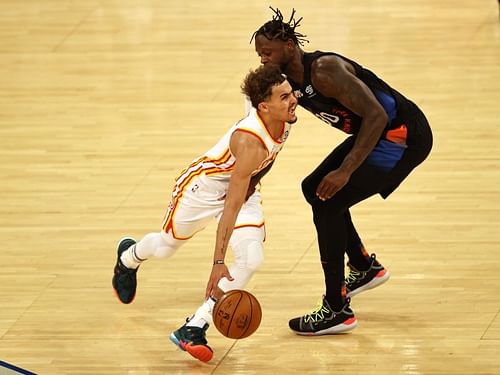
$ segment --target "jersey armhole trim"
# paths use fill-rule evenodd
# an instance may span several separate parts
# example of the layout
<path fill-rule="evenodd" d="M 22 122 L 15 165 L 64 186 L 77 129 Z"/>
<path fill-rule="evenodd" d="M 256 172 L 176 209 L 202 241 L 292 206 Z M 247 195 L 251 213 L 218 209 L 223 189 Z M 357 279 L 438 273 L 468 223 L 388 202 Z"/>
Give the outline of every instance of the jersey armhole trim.
<path fill-rule="evenodd" d="M 264 141 L 261 136 L 254 132 L 248 129 L 242 128 L 238 128 L 233 132 L 241 131 L 252 135 L 258 139 L 264 148 L 268 156 L 270 154 L 268 149 Z M 229 147 L 230 149 L 230 145 L 229 143 Z M 233 154 L 231 150 L 231 154 Z"/>

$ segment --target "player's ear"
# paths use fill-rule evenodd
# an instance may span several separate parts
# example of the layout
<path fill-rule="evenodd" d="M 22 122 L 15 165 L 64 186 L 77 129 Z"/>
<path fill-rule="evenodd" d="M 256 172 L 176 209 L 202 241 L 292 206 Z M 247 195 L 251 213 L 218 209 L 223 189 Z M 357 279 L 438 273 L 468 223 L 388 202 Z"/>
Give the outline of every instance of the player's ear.
<path fill-rule="evenodd" d="M 258 110 L 262 112 L 267 112 L 269 111 L 269 107 L 267 103 L 265 102 L 260 102 L 258 105 Z"/>

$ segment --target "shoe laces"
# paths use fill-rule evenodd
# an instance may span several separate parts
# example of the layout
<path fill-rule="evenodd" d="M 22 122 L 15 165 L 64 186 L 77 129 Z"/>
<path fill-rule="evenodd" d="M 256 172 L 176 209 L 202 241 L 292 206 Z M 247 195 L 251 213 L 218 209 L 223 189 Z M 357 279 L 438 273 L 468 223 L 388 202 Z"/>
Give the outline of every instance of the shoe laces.
<path fill-rule="evenodd" d="M 349 273 L 346 278 L 346 283 L 349 284 L 356 282 L 362 275 L 362 273 L 352 268 L 351 267 Z"/>
<path fill-rule="evenodd" d="M 304 323 L 311 321 L 314 323 L 318 322 L 319 320 L 323 320 L 325 316 L 324 314 L 326 314 L 331 313 L 330 309 L 325 306 L 322 299 L 321 298 L 318 302 L 317 306 L 312 312 L 305 315 L 304 316 Z"/>

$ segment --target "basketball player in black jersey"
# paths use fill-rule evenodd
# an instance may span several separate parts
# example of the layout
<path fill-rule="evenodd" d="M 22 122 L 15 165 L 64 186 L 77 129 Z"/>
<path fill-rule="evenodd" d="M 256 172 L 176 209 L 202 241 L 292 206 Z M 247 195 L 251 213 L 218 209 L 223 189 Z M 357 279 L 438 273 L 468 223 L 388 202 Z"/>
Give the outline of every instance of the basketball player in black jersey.
<path fill-rule="evenodd" d="M 301 49 L 306 37 L 295 30 L 302 19 L 294 20 L 295 9 L 287 23 L 279 10 L 271 8 L 274 13 L 273 19 L 260 27 L 253 35 L 256 51 L 262 63 L 279 65 L 291 84 L 300 105 L 331 126 L 351 135 L 331 152 L 326 158 L 302 183 L 303 194 L 312 207 L 314 223 L 317 231 L 321 261 L 325 279 L 326 293 L 317 309 L 300 317 L 290 320 L 289 325 L 294 332 L 305 335 L 318 335 L 345 332 L 354 328 L 357 322 L 350 305 L 350 297 L 362 291 L 376 287 L 389 279 L 389 273 L 376 259 L 375 254 L 369 255 L 365 250 L 351 219 L 349 208 L 357 203 L 377 193 L 386 199 L 410 173 L 418 165 L 426 158 L 432 148 L 432 132 L 424 115 L 414 103 L 392 88 L 372 72 L 353 61 L 336 53 L 319 51 L 308 53 Z M 347 251 L 350 273 L 344 277 L 344 256 Z"/>

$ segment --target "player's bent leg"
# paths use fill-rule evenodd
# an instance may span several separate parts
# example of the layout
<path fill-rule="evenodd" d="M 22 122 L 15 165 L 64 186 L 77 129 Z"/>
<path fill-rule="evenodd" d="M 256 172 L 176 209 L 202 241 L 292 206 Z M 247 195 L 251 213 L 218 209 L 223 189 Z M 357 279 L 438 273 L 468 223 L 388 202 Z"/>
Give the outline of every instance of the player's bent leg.
<path fill-rule="evenodd" d="M 219 283 L 219 287 L 224 291 L 244 288 L 247 283 L 253 274 L 259 267 L 263 260 L 263 228 L 247 227 L 235 230 L 230 241 L 230 245 L 234 253 L 235 263 L 228 268 L 235 281 L 230 282 L 224 278 Z M 200 306 L 192 317 L 181 327 L 177 330 L 171 333 L 170 340 L 181 349 L 188 352 L 192 356 L 197 359 L 204 362 L 210 361 L 213 356 L 213 351 L 208 344 L 206 337 L 206 332 L 212 320 L 211 314 L 215 301 L 210 298 Z"/>
<path fill-rule="evenodd" d="M 263 227 L 238 227 L 234 231 L 229 244 L 233 251 L 235 260 L 234 264 L 228 268 L 235 281 L 231 282 L 224 278 L 220 281 L 218 286 L 223 291 L 242 288 L 246 285 L 248 281 L 263 261 L 263 242 L 265 235 Z M 171 333 L 170 340 L 181 349 L 188 352 L 192 356 L 200 361 L 207 362 L 213 357 L 213 350 L 209 347 L 206 337 L 206 332 L 212 320 L 212 312 L 215 302 L 211 297 L 200 306 L 192 317 L 181 327 L 177 330 Z M 251 207 L 258 213 L 257 220 L 261 219 L 259 205 L 255 205 Z M 244 217 L 245 222 L 253 222 L 255 217 L 247 221 L 247 217 Z M 256 214 L 251 210 L 247 210 L 246 214 Z"/>
<path fill-rule="evenodd" d="M 234 279 L 232 282 L 224 278 L 219 282 L 218 287 L 220 295 L 215 295 L 206 300 L 196 311 L 186 324 L 186 326 L 192 326 L 203 327 L 207 324 L 212 324 L 212 312 L 217 298 L 221 297 L 224 292 L 235 289 L 243 289 L 249 281 L 251 277 L 263 262 L 263 238 L 262 229 L 258 228 L 250 228 L 245 230 L 240 228 L 237 235 L 230 242 L 232 248 L 235 254 L 235 262 L 229 268 L 230 273 Z"/>
<path fill-rule="evenodd" d="M 229 268 L 230 273 L 234 279 L 231 282 L 224 278 L 217 284 L 222 291 L 227 291 L 235 289 L 243 289 L 255 272 L 263 262 L 263 249 L 264 229 L 261 227 L 241 227 L 234 231 L 230 241 L 230 245 L 234 253 L 235 262 Z M 215 301 L 210 298 L 199 307 L 194 315 L 181 327 L 177 330 L 171 333 L 170 340 L 181 349 L 188 352 L 192 356 L 197 359 L 204 362 L 210 361 L 213 356 L 213 352 L 208 343 L 206 336 L 206 332 L 212 320 L 212 312 Z"/>

